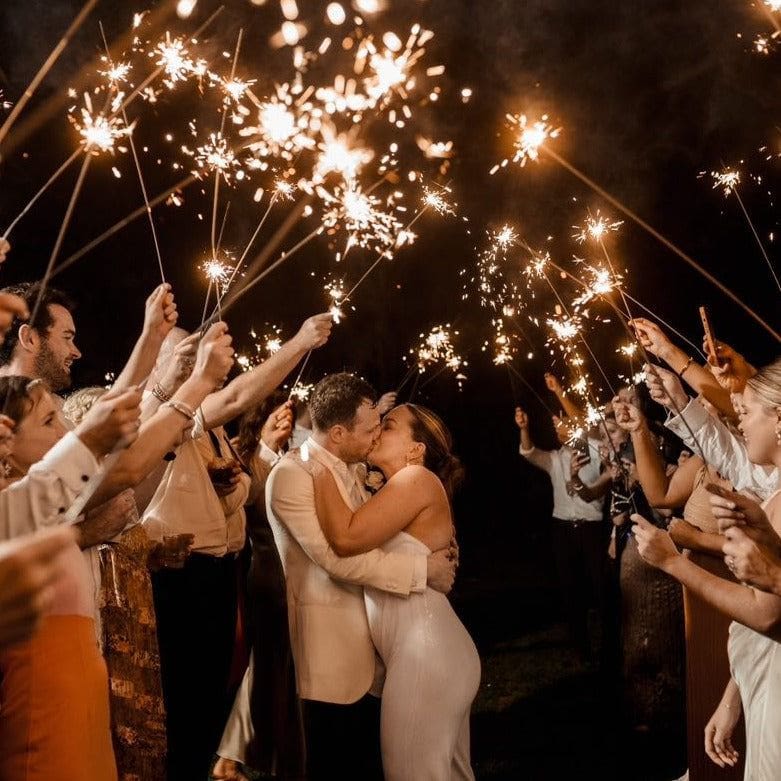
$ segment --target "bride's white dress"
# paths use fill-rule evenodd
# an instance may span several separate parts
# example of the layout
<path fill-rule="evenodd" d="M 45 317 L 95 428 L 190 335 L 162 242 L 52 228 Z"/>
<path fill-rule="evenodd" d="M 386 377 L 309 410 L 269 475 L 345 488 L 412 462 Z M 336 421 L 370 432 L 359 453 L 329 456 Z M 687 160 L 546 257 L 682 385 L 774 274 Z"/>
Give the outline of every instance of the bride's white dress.
<path fill-rule="evenodd" d="M 431 589 L 402 598 L 366 587 L 365 598 L 372 639 L 386 667 L 386 678 L 382 693 L 381 732 L 383 767 L 386 781 L 448 781 L 475 778 L 470 763 L 469 711 L 480 683 L 480 660 L 473 641 L 453 610 L 446 596 Z M 426 545 L 406 532 L 401 532 L 383 546 L 385 552 L 432 553 Z"/>

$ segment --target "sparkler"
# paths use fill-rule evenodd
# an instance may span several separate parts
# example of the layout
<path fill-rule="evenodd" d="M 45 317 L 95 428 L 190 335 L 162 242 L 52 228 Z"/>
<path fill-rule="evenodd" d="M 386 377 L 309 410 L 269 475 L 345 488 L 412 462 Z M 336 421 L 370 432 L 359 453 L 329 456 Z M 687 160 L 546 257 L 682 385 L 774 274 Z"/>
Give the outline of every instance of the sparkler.
<path fill-rule="evenodd" d="M 627 217 L 652 236 L 716 287 L 778 341 L 781 341 L 781 334 L 773 328 L 750 307 L 734 293 L 710 273 L 704 267 L 625 205 L 553 150 L 545 143 L 538 148 Z"/>
<path fill-rule="evenodd" d="M 745 219 L 758 246 L 762 256 L 775 282 L 780 293 L 781 291 L 781 282 L 778 277 L 764 245 L 745 206 L 739 192 L 740 175 L 738 171 L 734 170 L 727 170 L 720 172 L 711 172 L 714 182 L 713 188 L 723 188 L 724 197 L 729 197 L 730 194 L 734 194 Z"/>
<path fill-rule="evenodd" d="M 66 47 L 75 33 L 81 26 L 99 0 L 87 0 L 83 7 L 35 75 L 27 88 L 17 102 L 13 109 L 0 128 L 0 145 L 7 135 L 16 120 L 40 84 Z"/>
<path fill-rule="evenodd" d="M 162 282 L 166 282 L 161 253 L 154 221 L 139 157 L 136 148 L 132 131 L 134 125 L 129 124 L 126 110 L 122 107 L 122 118 L 125 127 L 129 127 L 131 131 L 128 135 L 131 151 L 149 222 Z M 103 26 L 101 21 L 100 30 L 106 52 L 107 70 L 103 72 L 108 79 L 110 88 L 118 91 L 117 84 L 127 79 L 131 66 L 127 63 L 114 64 L 111 59 L 110 52 Z"/>
<path fill-rule="evenodd" d="M 515 153 L 511 161 L 517 163 L 523 168 L 529 160 L 538 161 L 540 151 L 548 140 L 557 138 L 560 134 L 561 128 L 556 128 L 551 125 L 547 114 L 543 114 L 540 119 L 532 121 L 524 114 L 507 114 L 506 118 L 510 126 L 517 128 L 517 134 L 514 143 Z M 501 168 L 507 166 L 511 159 L 507 158 L 491 169 L 490 173 L 494 174 Z"/>

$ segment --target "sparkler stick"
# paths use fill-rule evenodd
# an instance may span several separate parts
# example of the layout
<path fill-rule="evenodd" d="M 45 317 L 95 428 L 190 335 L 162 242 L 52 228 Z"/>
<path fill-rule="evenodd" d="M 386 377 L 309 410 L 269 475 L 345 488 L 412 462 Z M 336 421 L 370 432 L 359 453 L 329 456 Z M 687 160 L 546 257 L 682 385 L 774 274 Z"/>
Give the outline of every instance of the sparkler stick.
<path fill-rule="evenodd" d="M 105 231 L 86 245 L 63 261 L 53 272 L 53 277 L 65 270 L 82 257 L 90 252 L 106 240 L 117 233 L 129 224 L 144 214 L 147 210 L 147 205 L 140 207 Z M 153 208 L 166 200 L 174 193 L 179 190 L 187 187 L 198 179 L 191 174 L 158 195 L 149 202 L 149 207 Z"/>
<path fill-rule="evenodd" d="M 66 232 L 69 224 L 92 158 L 91 154 L 85 154 L 79 174 L 67 208 L 43 278 L 40 284 L 40 289 L 30 317 L 29 322 L 34 323 L 45 291 L 49 281 Z"/>
<path fill-rule="evenodd" d="M 612 394 L 615 395 L 615 391 L 607 375 L 602 367 L 584 336 L 579 331 L 578 334 L 579 341 L 584 345 L 606 382 Z M 572 318 L 566 305 L 556 289 L 550 281 L 543 269 L 540 273 L 554 294 L 565 313 L 568 318 Z"/>
<path fill-rule="evenodd" d="M 77 159 L 81 152 L 81 148 L 77 148 L 36 193 L 33 197 L 18 215 L 12 221 L 6 229 L 2 236 L 3 239 L 7 239 L 18 222 L 28 213 L 31 208 L 46 191 L 73 162 Z"/>
<path fill-rule="evenodd" d="M 546 145 L 542 145 L 540 149 L 547 155 L 629 218 L 699 273 L 742 309 L 757 323 L 778 341 L 781 341 L 781 334 L 774 329 L 750 307 L 709 272 L 699 263 L 664 236 L 634 212 L 615 198 L 582 172 Z"/>
<path fill-rule="evenodd" d="M 6 120 L 0 128 L 0 145 L 7 135 L 15 121 L 51 68 L 57 60 L 70 41 L 72 37 L 81 26 L 99 0 L 87 0 L 87 1 L 55 47 L 44 62 L 21 97 L 16 103 Z"/>
<path fill-rule="evenodd" d="M 746 208 L 739 192 L 738 184 L 740 180 L 740 176 L 738 171 L 725 171 L 722 173 L 713 172 L 713 176 L 715 181 L 714 188 L 723 186 L 725 195 L 734 194 L 737 201 L 768 268 L 780 293 L 781 291 L 781 284 L 762 241 Z"/>
<path fill-rule="evenodd" d="M 140 162 L 133 137 L 133 133 L 129 133 L 129 142 L 148 218 L 153 239 L 153 242 L 161 276 L 161 282 L 166 282 L 158 239 L 154 221 Z M 99 26 L 107 56 L 109 67 L 113 67 L 110 51 L 106 38 L 102 22 L 100 22 Z M 126 111 L 123 106 L 121 112 L 126 127 L 130 127 Z"/>
<path fill-rule="evenodd" d="M 517 369 L 508 362 L 505 365 L 510 373 L 521 381 L 536 398 L 552 417 L 560 414 L 556 411 L 552 410 L 548 403 L 544 400 L 534 388 Z"/>
<path fill-rule="evenodd" d="M 236 292 L 222 307 L 223 314 L 227 312 L 235 303 L 280 265 L 296 253 L 314 238 L 323 232 L 324 228 L 320 225 L 290 249 L 286 251 L 273 263 L 258 275 Z"/>

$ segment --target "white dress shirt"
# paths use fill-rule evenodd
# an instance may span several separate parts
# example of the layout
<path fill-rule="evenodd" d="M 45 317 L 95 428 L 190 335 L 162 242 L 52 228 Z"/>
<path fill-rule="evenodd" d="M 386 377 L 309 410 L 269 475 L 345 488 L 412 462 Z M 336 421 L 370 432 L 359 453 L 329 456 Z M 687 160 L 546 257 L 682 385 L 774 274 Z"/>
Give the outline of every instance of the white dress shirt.
<path fill-rule="evenodd" d="M 12 483 L 0 492 L 0 540 L 12 539 L 45 527 L 58 525 L 69 507 L 98 469 L 98 462 L 90 451 L 73 432 L 67 434 L 45 454 L 42 460 L 31 466 L 26 476 Z"/>
<path fill-rule="evenodd" d="M 574 449 L 564 444 L 560 449 L 549 451 L 534 447 L 528 450 L 520 446 L 520 454 L 533 464 L 549 474 L 553 490 L 553 518 L 570 521 L 580 520 L 585 521 L 602 521 L 604 499 L 586 502 L 576 494 L 570 495 L 567 490 L 567 484 L 571 479 L 570 463 Z M 590 439 L 588 441 L 591 460 L 578 473 L 580 480 L 587 485 L 595 483 L 600 475 L 599 441 Z"/>
<path fill-rule="evenodd" d="M 760 500 L 765 500 L 781 486 L 779 482 L 781 478 L 778 468 L 767 469 L 750 461 L 744 440 L 729 429 L 721 420 L 710 414 L 697 399 L 691 399 L 679 415 L 672 415 L 664 425 L 679 436 L 692 452 L 699 455 L 701 450 L 705 461 L 732 483 L 736 491 L 750 492 Z"/>

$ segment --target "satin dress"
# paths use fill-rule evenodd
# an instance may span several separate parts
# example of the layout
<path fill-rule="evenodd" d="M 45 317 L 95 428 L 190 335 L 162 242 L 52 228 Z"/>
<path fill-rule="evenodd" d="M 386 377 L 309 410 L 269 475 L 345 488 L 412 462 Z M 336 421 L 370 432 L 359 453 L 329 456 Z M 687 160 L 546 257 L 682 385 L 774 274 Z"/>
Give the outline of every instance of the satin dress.
<path fill-rule="evenodd" d="M 430 589 L 402 598 L 387 592 L 365 588 L 365 600 L 372 639 L 386 667 L 386 678 L 382 693 L 381 724 L 381 740 L 383 768 L 386 781 L 442 781 L 474 779 L 470 761 L 470 711 L 480 683 L 480 660 L 474 643 L 444 594 Z M 430 555 L 431 551 L 423 542 L 405 532 L 400 532 L 383 546 L 383 551 Z"/>

